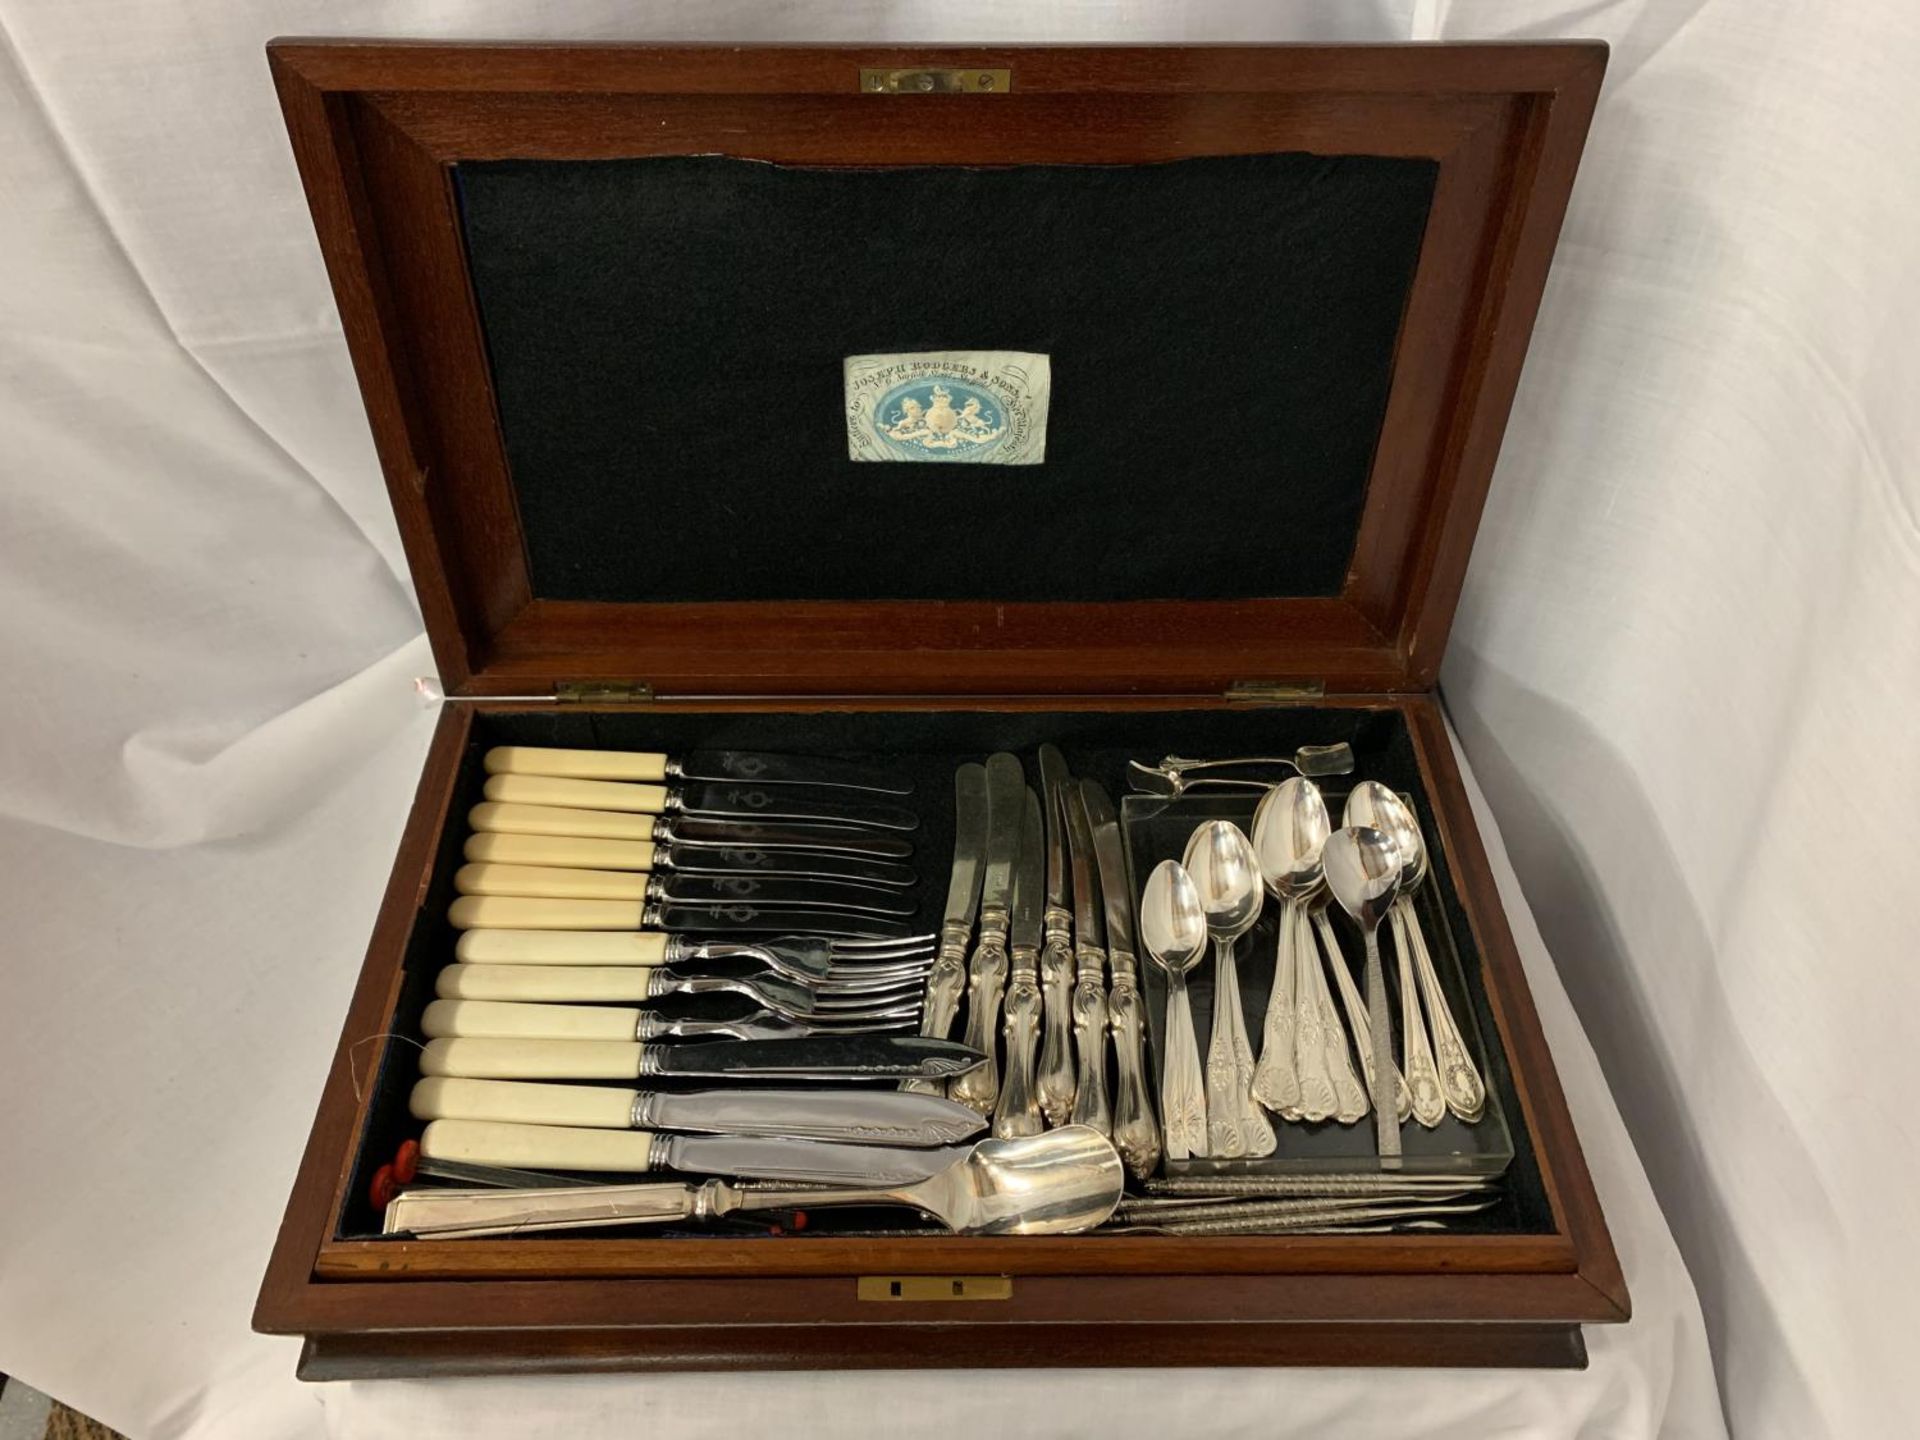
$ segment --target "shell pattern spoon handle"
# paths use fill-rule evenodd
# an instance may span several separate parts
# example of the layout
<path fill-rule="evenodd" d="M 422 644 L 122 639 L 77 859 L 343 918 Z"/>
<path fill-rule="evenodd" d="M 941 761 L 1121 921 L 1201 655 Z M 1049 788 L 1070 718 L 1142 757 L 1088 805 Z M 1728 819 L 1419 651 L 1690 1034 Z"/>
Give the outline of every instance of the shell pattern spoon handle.
<path fill-rule="evenodd" d="M 1388 913 L 1393 930 L 1397 960 L 1402 1022 L 1402 1067 L 1411 1092 L 1414 1117 L 1424 1128 L 1435 1128 L 1445 1116 L 1447 1109 L 1421 1010 L 1414 977 L 1406 917 L 1397 901 Z"/>
<path fill-rule="evenodd" d="M 1449 1109 L 1464 1123 L 1473 1123 L 1484 1115 L 1487 1088 L 1472 1061 L 1451 1012 L 1410 899 L 1396 902 L 1404 908 L 1404 923 L 1433 1040 L 1438 1067 L 1440 1086 Z"/>
<path fill-rule="evenodd" d="M 1353 980 L 1336 933 L 1324 908 L 1313 912 L 1312 921 L 1328 963 L 1334 974 L 1356 1050 L 1360 1057 L 1368 1095 L 1372 1096 L 1375 1058 L 1371 1025 L 1366 1004 Z M 1390 1064 L 1390 1080 L 1398 1119 L 1403 1122 L 1411 1115 L 1411 1096 L 1397 1066 Z"/>

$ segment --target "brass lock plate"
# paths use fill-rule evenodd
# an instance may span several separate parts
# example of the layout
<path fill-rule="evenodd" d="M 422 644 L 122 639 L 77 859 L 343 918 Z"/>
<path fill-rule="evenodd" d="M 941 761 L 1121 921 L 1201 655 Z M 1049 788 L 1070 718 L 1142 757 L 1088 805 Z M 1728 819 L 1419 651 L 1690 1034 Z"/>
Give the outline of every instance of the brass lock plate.
<path fill-rule="evenodd" d="M 1005 1275 L 941 1276 L 912 1275 L 908 1276 L 860 1276 L 857 1281 L 857 1298 L 862 1301 L 889 1302 L 940 1302 L 1009 1300 L 1012 1296 L 1013 1278 Z"/>
<path fill-rule="evenodd" d="M 1011 89 L 1011 75 L 1009 69 L 903 69 L 861 68 L 859 89 L 864 93 L 901 95 L 912 94 L 1005 94 Z"/>

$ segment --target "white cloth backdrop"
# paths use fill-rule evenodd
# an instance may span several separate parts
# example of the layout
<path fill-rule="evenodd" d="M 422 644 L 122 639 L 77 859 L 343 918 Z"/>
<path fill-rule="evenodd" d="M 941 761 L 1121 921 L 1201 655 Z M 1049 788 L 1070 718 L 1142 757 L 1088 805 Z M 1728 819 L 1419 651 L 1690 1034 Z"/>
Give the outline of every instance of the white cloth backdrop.
<path fill-rule="evenodd" d="M 1727 1415 L 1740 1435 L 1894 1435 L 1920 1427 L 1896 1347 L 1916 1322 L 1908 1056 L 1916 996 L 1897 845 L 1920 792 L 1909 710 L 1920 693 L 1916 366 L 1920 15 L 1900 0 L 1802 7 L 1747 0 L 1382 4 L 615 4 L 0 0 L 0 969 L 0 1367 L 140 1436 L 672 1434 L 896 1434 L 965 1394 L 992 1431 L 1187 1434 L 1207 1412 L 1223 1434 L 1714 1435 L 1722 1423 L 1698 1305 L 1653 1193 L 1697 1281 Z M 646 1377 L 297 1387 L 291 1343 L 250 1336 L 245 1323 L 432 719 L 410 683 L 430 665 L 260 49 L 272 33 L 715 39 L 1390 39 L 1602 35 L 1615 54 L 1445 672 L 1445 693 L 1519 871 L 1503 877 L 1539 1000 L 1636 1296 L 1632 1325 L 1590 1332 L 1593 1369 L 1568 1375 L 1209 1371 L 1115 1375 Z"/>

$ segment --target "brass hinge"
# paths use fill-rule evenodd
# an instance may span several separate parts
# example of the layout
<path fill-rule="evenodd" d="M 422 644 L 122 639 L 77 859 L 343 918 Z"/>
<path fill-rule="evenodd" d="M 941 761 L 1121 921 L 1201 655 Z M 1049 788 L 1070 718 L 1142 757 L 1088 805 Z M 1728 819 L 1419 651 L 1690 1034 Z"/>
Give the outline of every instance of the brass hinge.
<path fill-rule="evenodd" d="M 1229 685 L 1224 693 L 1228 700 L 1263 702 L 1273 702 L 1322 697 L 1325 693 L 1325 683 L 1319 680 L 1296 681 L 1238 680 Z"/>
<path fill-rule="evenodd" d="M 859 88 L 865 94 L 1005 94 L 1011 89 L 1011 72 L 1007 69 L 901 69 L 861 68 Z"/>
<path fill-rule="evenodd" d="M 936 1302 L 1008 1300 L 1012 1297 L 1013 1278 L 1003 1275 L 941 1276 L 860 1276 L 857 1280 L 857 1299 L 861 1301 L 900 1302 Z"/>
<path fill-rule="evenodd" d="M 564 680 L 556 683 L 556 698 L 562 703 L 608 704 L 643 704 L 652 702 L 654 695 L 651 685 L 636 681 Z"/>

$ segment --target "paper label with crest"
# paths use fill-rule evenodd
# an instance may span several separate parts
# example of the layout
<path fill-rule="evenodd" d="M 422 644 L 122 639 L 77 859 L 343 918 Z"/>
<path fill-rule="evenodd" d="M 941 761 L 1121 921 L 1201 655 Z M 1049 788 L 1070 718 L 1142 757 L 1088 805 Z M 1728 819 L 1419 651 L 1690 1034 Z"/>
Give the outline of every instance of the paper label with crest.
<path fill-rule="evenodd" d="M 1043 462 L 1050 391 L 1050 361 L 1048 355 L 1006 351 L 954 351 L 851 356 L 843 362 L 849 454 L 851 460 L 1029 465 Z"/>

